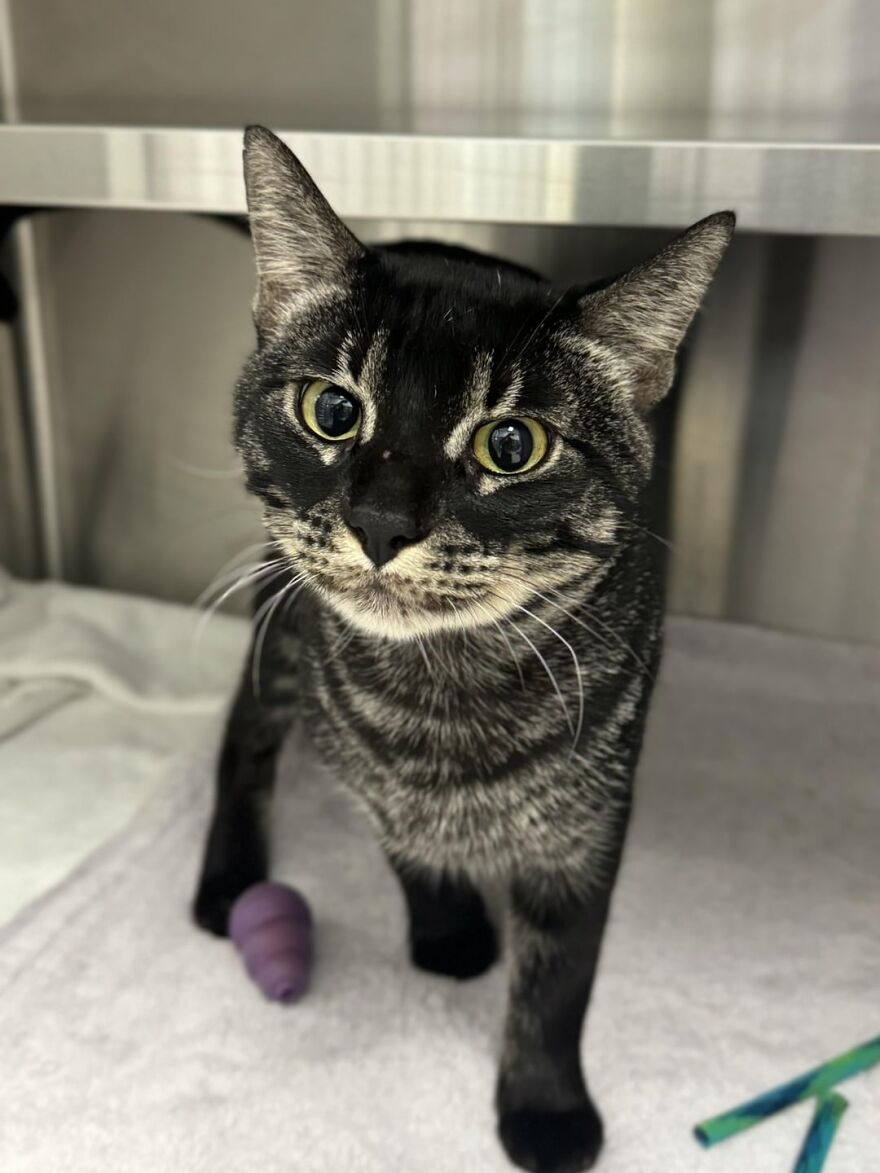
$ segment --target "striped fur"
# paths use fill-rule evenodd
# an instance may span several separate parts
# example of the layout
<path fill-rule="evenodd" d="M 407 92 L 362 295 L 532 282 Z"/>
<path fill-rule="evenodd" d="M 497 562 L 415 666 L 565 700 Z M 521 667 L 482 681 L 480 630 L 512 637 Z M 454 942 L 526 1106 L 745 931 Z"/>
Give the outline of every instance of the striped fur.
<path fill-rule="evenodd" d="M 297 718 L 369 814 L 408 900 L 412 960 L 430 970 L 464 978 L 481 972 L 495 957 L 495 936 L 477 890 L 483 879 L 502 880 L 509 888 L 514 959 L 497 1098 L 500 1137 L 515 1164 L 552 1173 L 590 1167 L 602 1142 L 602 1124 L 588 1096 L 580 1064 L 579 1039 L 627 824 L 633 779 L 661 643 L 662 600 L 658 547 L 646 530 L 643 505 L 653 449 L 645 410 L 667 390 L 677 349 L 731 234 L 732 218 L 724 213 L 698 225 L 646 265 L 598 289 L 559 291 L 528 270 L 463 250 L 420 244 L 365 250 L 336 219 L 298 162 L 268 131 L 249 133 L 245 166 L 260 286 L 255 308 L 260 345 L 245 367 L 235 398 L 235 435 L 252 491 L 261 501 L 274 556 L 288 559 L 256 613 L 261 618 L 221 753 L 216 807 L 195 907 L 200 925 L 222 934 L 234 897 L 268 872 L 264 814 L 279 746 Z M 547 458 L 521 476 L 493 476 L 474 459 L 472 437 L 481 423 L 520 414 L 542 421 L 550 436 Z M 363 412 L 360 436 L 335 445 L 311 434 L 298 413 L 300 387 L 320 377 L 358 397 Z M 423 535 L 377 569 L 346 522 L 347 510 L 366 498 L 405 517 Z"/>

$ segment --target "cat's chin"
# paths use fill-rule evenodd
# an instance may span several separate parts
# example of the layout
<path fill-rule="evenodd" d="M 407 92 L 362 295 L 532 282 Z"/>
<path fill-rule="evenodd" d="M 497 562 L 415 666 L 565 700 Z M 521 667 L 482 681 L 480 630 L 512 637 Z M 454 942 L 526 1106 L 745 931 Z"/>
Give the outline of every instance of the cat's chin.
<path fill-rule="evenodd" d="M 439 602 L 433 606 L 399 602 L 389 597 L 384 599 L 375 594 L 343 593 L 324 587 L 321 593 L 340 616 L 357 629 L 371 636 L 404 641 L 445 631 L 458 632 L 475 629 L 492 623 L 505 616 L 509 609 L 498 600 L 487 598 L 476 603 L 461 603 L 453 609 Z"/>
<path fill-rule="evenodd" d="M 361 631 L 372 636 L 389 639 L 407 640 L 446 630 L 460 630 L 477 626 L 476 621 L 461 608 L 457 613 L 450 610 L 398 605 L 394 602 L 324 590 L 325 597 L 341 617 Z"/>

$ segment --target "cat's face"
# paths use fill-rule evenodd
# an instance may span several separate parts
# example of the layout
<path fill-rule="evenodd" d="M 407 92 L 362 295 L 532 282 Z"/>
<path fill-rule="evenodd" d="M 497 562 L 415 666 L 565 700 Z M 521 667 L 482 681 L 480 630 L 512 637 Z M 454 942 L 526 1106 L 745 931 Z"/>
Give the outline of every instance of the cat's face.
<path fill-rule="evenodd" d="M 627 535 L 628 517 L 650 471 L 651 448 L 644 413 L 667 390 L 675 352 L 730 237 L 732 216 L 714 217 L 672 244 L 656 261 L 599 292 L 559 291 L 519 268 L 452 249 L 364 249 L 341 225 L 290 152 L 267 131 L 251 130 L 246 145 L 246 181 L 260 278 L 255 314 L 261 342 L 240 380 L 236 401 L 236 435 L 252 491 L 263 500 L 266 528 L 321 594 L 350 622 L 377 635 L 405 638 L 439 629 L 476 626 L 515 616 L 528 601 L 598 567 Z"/>

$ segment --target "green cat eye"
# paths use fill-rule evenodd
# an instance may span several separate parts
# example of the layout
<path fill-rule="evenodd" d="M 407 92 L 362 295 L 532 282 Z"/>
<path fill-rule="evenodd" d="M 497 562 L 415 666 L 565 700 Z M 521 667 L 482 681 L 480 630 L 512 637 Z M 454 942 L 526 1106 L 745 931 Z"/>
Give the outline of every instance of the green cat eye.
<path fill-rule="evenodd" d="M 359 430 L 361 419 L 361 409 L 358 400 L 346 390 L 325 380 L 318 379 L 306 383 L 301 393 L 300 408 L 303 421 L 313 433 L 327 441 L 336 442 L 353 438 Z"/>
<path fill-rule="evenodd" d="M 548 435 L 543 426 L 534 419 L 523 417 L 491 421 L 478 428 L 473 437 L 473 450 L 477 460 L 486 469 L 496 474 L 510 475 L 527 471 L 535 467 L 545 457 L 548 447 Z"/>

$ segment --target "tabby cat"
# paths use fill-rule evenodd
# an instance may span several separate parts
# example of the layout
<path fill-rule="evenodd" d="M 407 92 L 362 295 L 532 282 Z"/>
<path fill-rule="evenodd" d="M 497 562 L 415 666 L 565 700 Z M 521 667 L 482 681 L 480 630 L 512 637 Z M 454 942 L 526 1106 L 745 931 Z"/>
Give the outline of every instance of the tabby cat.
<path fill-rule="evenodd" d="M 515 1165 L 553 1173 L 590 1168 L 602 1145 L 602 1126 L 582 1074 L 579 1043 L 630 811 L 633 778 L 661 644 L 662 599 L 656 545 L 646 534 L 644 504 L 653 455 L 647 415 L 670 387 L 677 350 L 731 238 L 735 216 L 725 211 L 702 220 L 634 270 L 602 285 L 561 290 L 522 267 L 459 248 L 419 243 L 367 248 L 341 223 L 292 152 L 272 133 L 256 126 L 245 133 L 244 168 L 259 282 L 254 311 L 258 342 L 235 390 L 235 439 L 273 544 L 264 579 L 276 573 L 228 722 L 219 763 L 216 803 L 194 910 L 199 925 L 224 935 L 231 903 L 269 869 L 264 821 L 280 745 L 297 719 L 368 811 L 407 901 L 411 960 L 425 970 L 463 980 L 482 974 L 497 958 L 497 938 L 477 885 L 487 878 L 502 879 L 510 896 L 511 979 L 496 1098 L 500 1139 Z"/>

